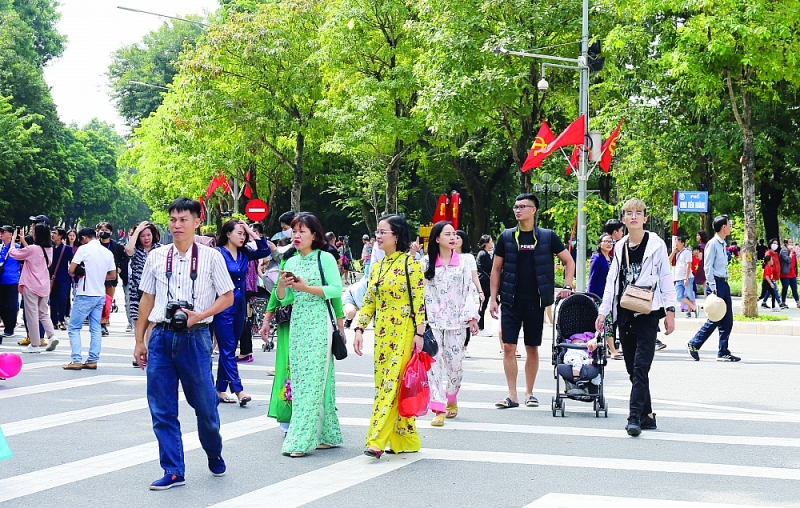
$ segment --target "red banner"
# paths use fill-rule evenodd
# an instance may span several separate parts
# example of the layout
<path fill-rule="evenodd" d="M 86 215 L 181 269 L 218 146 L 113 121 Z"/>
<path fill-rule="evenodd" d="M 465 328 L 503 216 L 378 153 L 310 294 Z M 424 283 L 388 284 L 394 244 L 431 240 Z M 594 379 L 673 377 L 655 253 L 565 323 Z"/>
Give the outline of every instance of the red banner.
<path fill-rule="evenodd" d="M 542 154 L 542 152 L 545 147 L 556 139 L 550 128 L 546 121 L 543 121 L 539 131 L 534 141 L 531 149 L 526 159 L 521 168 L 521 172 L 525 172 L 533 168 L 540 167 L 546 155 Z"/>
<path fill-rule="evenodd" d="M 440 221 L 448 220 L 449 207 L 448 204 L 448 199 L 446 195 L 442 194 L 439 198 L 433 215 L 432 221 L 433 225 Z"/>
<path fill-rule="evenodd" d="M 449 216 L 448 218 L 453 224 L 454 229 L 459 229 L 460 202 L 460 194 L 454 191 L 451 195 L 450 199 Z"/>
<path fill-rule="evenodd" d="M 609 173 L 613 155 L 616 149 L 617 140 L 619 136 L 620 129 L 625 120 L 623 118 L 611 135 L 602 145 L 602 157 L 599 163 L 599 165 L 605 173 Z"/>

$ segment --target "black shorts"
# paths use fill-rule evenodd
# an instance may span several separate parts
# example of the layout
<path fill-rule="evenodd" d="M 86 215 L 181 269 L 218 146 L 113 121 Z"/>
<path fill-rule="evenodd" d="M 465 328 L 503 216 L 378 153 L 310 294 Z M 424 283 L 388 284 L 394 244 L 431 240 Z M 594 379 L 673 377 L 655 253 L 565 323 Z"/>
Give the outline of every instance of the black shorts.
<path fill-rule="evenodd" d="M 544 311 L 535 300 L 517 300 L 512 307 L 504 304 L 501 307 L 501 319 L 502 341 L 507 344 L 518 344 L 519 333 L 521 328 L 523 330 L 525 346 L 537 347 L 541 345 L 544 320 Z"/>
<path fill-rule="evenodd" d="M 118 285 L 118 279 L 113 279 L 115 280 L 106 280 L 104 283 L 104 284 L 106 288 L 111 287 L 115 287 L 115 289 Z"/>

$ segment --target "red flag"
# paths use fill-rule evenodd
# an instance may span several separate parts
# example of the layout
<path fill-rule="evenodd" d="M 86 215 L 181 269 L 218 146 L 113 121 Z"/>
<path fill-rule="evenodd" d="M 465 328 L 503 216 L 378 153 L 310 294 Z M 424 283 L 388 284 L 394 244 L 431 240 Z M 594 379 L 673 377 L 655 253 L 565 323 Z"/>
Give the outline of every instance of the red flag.
<path fill-rule="evenodd" d="M 213 193 L 221 184 L 217 176 L 214 176 L 211 180 L 207 189 L 205 196 L 205 198 L 210 198 Z"/>
<path fill-rule="evenodd" d="M 453 227 L 457 230 L 459 226 L 460 204 L 460 196 L 458 192 L 453 191 L 450 198 L 450 206 L 448 215 L 448 219 L 453 223 Z"/>
<path fill-rule="evenodd" d="M 245 197 L 249 199 L 252 198 L 251 177 L 251 173 L 252 172 L 248 171 L 245 177 L 245 185 L 243 193 Z"/>
<path fill-rule="evenodd" d="M 565 146 L 578 145 L 584 144 L 586 131 L 585 118 L 582 114 L 580 117 L 573 122 L 552 142 L 547 145 L 542 151 L 543 157 L 546 157 L 551 154 L 558 148 Z"/>
<path fill-rule="evenodd" d="M 448 214 L 449 210 L 447 196 L 443 194 L 438 198 L 438 200 L 435 211 L 433 216 L 432 223 L 435 224 L 440 221 L 448 220 Z"/>
<path fill-rule="evenodd" d="M 224 174 L 220 173 L 218 177 L 220 183 L 223 187 L 224 192 L 226 193 L 230 193 L 232 188 L 231 187 L 227 180 L 227 179 Z"/>
<path fill-rule="evenodd" d="M 201 220 L 205 219 L 206 215 L 206 208 L 204 200 L 204 197 L 200 196 L 202 197 L 197 198 L 201 208 L 201 213 L 200 218 Z"/>
<path fill-rule="evenodd" d="M 577 169 L 578 167 L 580 156 L 580 146 L 575 146 L 573 150 L 572 154 L 569 160 L 569 165 L 566 170 L 566 175 L 570 175 L 573 169 Z"/>
<path fill-rule="evenodd" d="M 526 159 L 521 168 L 521 172 L 525 172 L 532 168 L 540 167 L 545 156 L 546 155 L 542 155 L 542 150 L 555 139 L 555 137 L 546 121 L 543 121 L 541 126 L 534 141 L 531 149 Z"/>
<path fill-rule="evenodd" d="M 619 132 L 621 127 L 624 122 L 624 118 L 623 118 L 611 135 L 603 144 L 601 149 L 602 155 L 599 165 L 605 173 L 609 173 L 613 155 L 616 149 L 617 140 L 619 136 Z"/>

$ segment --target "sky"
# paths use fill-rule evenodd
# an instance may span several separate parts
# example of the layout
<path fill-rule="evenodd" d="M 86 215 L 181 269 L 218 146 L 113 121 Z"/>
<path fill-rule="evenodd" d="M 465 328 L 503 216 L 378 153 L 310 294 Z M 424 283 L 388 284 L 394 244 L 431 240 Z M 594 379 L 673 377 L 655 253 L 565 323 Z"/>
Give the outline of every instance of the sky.
<path fill-rule="evenodd" d="M 110 94 L 106 73 L 111 62 L 111 53 L 121 46 L 138 42 L 149 32 L 159 27 L 166 19 L 156 16 L 117 9 L 117 5 L 156 13 L 180 17 L 190 14 L 214 11 L 219 5 L 218 0 L 59 0 L 61 17 L 58 27 L 59 32 L 67 36 L 66 49 L 62 57 L 49 64 L 44 71 L 45 79 L 49 86 L 61 120 L 66 124 L 74 122 L 81 126 L 96 118 L 114 125 L 120 134 L 128 134 L 128 129 L 115 110 Z"/>

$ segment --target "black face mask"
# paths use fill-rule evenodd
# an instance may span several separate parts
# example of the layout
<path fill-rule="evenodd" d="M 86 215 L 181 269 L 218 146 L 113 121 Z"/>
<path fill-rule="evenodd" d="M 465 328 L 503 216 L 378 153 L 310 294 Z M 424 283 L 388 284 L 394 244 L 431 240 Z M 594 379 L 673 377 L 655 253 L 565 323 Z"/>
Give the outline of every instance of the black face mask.
<path fill-rule="evenodd" d="M 99 237 L 102 239 L 108 239 L 111 237 L 111 233 L 106 231 L 103 231 L 99 233 Z"/>

